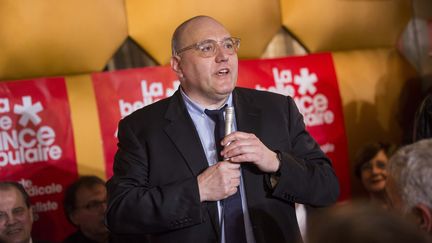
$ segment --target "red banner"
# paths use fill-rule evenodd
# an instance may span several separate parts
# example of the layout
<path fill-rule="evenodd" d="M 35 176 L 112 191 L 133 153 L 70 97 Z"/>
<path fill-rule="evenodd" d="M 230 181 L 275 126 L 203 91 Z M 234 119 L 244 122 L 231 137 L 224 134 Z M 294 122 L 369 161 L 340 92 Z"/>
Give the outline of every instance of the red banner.
<path fill-rule="evenodd" d="M 239 64 L 239 75 L 238 86 L 253 88 L 260 90 L 265 90 L 293 97 L 297 106 L 304 117 L 304 121 L 309 132 L 320 145 L 322 150 L 332 159 L 334 168 L 341 184 L 341 200 L 348 198 L 350 195 L 350 185 L 347 142 L 345 132 L 342 104 L 335 71 L 332 58 L 330 54 L 313 54 L 313 55 L 294 57 L 275 59 L 241 61 Z"/>
<path fill-rule="evenodd" d="M 291 96 L 295 99 L 297 105 L 304 116 L 308 130 L 332 160 L 341 185 L 341 200 L 350 196 L 350 189 L 348 155 L 341 101 L 331 54 L 314 54 L 300 57 L 291 57 L 276 59 L 240 61 L 238 86 L 266 90 Z M 135 110 L 170 95 L 177 89 L 179 82 L 169 67 L 155 67 L 94 74 L 92 78 L 97 100 L 107 170 L 107 177 L 112 176 L 112 166 L 117 143 L 116 132 L 118 121 Z"/>
<path fill-rule="evenodd" d="M 107 179 L 111 177 L 113 172 L 113 162 L 115 153 L 117 149 L 117 126 L 120 119 L 128 115 L 134 111 L 146 105 L 148 105 L 156 101 L 170 96 L 177 90 L 179 83 L 175 74 L 166 67 L 151 67 L 147 68 L 133 69 L 113 72 L 97 73 L 92 75 L 99 116 L 106 166 Z"/>
<path fill-rule="evenodd" d="M 73 181 L 77 179 L 77 173 L 73 134 L 71 124 L 69 105 L 64 78 L 51 78 L 47 79 L 38 79 L 15 82 L 0 82 L 0 177 L 2 181 L 9 180 L 21 182 L 31 197 L 33 210 L 35 214 L 35 221 L 33 227 L 33 238 L 54 241 L 61 241 L 68 234 L 74 230 L 65 217 L 63 207 L 63 194 L 66 187 Z"/>

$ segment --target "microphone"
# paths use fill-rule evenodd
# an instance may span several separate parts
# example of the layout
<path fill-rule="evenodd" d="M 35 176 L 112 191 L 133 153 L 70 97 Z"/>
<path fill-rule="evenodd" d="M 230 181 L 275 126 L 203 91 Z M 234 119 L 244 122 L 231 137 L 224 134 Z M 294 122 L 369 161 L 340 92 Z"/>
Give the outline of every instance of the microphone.
<path fill-rule="evenodd" d="M 232 106 L 225 108 L 225 136 L 229 135 L 232 131 L 233 119 L 234 108 Z"/>
<path fill-rule="evenodd" d="M 234 108 L 232 106 L 225 108 L 225 136 L 229 135 L 232 131 L 233 122 L 233 118 Z M 225 158 L 225 160 L 230 160 L 230 158 Z M 229 145 L 229 143 L 225 145 L 225 146 Z"/>

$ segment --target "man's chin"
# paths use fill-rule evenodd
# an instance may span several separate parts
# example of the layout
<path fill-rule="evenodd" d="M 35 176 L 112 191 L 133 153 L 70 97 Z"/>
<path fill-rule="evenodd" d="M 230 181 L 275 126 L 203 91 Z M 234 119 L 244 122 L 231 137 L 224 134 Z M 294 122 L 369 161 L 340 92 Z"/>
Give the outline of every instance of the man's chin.
<path fill-rule="evenodd" d="M 8 235 L 6 239 L 0 239 L 0 242 L 15 243 L 28 242 L 29 240 L 30 239 L 25 236 L 24 236 L 22 232 L 17 233 L 9 234 Z"/>
<path fill-rule="evenodd" d="M 231 94 L 235 87 L 234 85 L 228 85 L 218 90 L 217 94 L 221 97 L 225 98 Z"/>

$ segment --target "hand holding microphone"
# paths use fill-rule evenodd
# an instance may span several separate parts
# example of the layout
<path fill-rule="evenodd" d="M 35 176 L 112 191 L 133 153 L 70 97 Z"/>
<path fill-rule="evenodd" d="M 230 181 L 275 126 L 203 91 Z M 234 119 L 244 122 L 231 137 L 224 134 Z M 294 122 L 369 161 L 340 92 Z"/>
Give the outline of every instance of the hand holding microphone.
<path fill-rule="evenodd" d="M 240 183 L 240 178 L 241 174 L 240 169 L 240 164 L 232 163 L 229 160 L 229 158 L 225 158 L 224 161 L 215 164 L 209 167 L 198 176 L 198 183 L 201 201 L 216 201 L 224 199 L 236 193 L 238 187 Z M 225 128 L 224 135 L 226 136 L 233 132 L 234 107 L 226 107 L 225 110 L 225 122 L 224 120 Z M 220 126 L 222 130 L 223 121 L 219 121 L 221 122 Z"/>
<path fill-rule="evenodd" d="M 234 111 L 233 107 L 227 107 L 225 110 L 225 137 L 222 142 L 223 149 L 222 154 L 226 161 L 237 164 L 246 162 L 255 164 L 262 172 L 274 172 L 278 170 L 280 165 L 280 162 L 275 152 L 266 147 L 262 142 L 255 134 L 237 131 L 233 133 L 232 129 L 234 116 Z"/>

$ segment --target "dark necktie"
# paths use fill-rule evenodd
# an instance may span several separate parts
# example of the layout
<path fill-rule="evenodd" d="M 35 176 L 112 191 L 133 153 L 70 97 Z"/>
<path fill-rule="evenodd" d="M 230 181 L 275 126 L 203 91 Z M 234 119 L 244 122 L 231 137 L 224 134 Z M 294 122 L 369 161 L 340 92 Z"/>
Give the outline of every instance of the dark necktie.
<path fill-rule="evenodd" d="M 247 243 L 246 238 L 244 225 L 244 221 L 240 191 L 239 187 L 237 192 L 226 199 L 222 200 L 221 205 L 223 205 L 223 218 L 224 222 L 225 242 L 228 243 Z M 224 105 L 221 109 L 217 110 L 205 110 L 205 112 L 215 123 L 215 127 L 214 134 L 216 147 L 217 151 L 218 161 L 222 161 L 223 159 L 220 153 L 222 149 L 221 141 L 225 135 L 225 126 L 224 111 L 227 105 Z"/>

